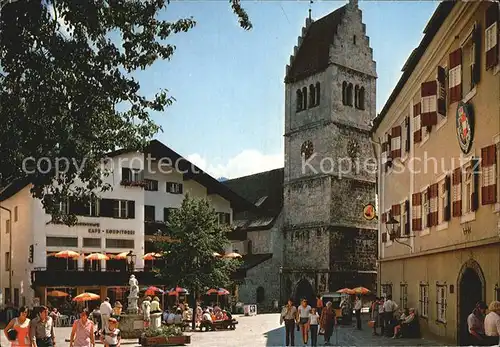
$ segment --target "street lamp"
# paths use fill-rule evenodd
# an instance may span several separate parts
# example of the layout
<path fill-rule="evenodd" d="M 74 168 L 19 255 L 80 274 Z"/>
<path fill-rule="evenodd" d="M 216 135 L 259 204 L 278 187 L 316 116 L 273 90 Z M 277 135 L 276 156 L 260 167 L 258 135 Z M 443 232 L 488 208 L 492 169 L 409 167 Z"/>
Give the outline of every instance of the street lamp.
<path fill-rule="evenodd" d="M 282 278 L 283 268 L 281 265 L 279 268 L 279 293 L 280 305 L 283 305 L 282 298 Z"/>
<path fill-rule="evenodd" d="M 126 256 L 128 268 L 129 273 L 130 272 L 134 272 L 135 267 L 136 255 L 132 253 L 134 252 L 131 249 Z"/>
<path fill-rule="evenodd" d="M 386 227 L 390 240 L 393 240 L 398 243 L 406 246 L 412 249 L 412 246 L 406 243 L 399 241 L 399 239 L 404 239 L 412 237 L 415 237 L 415 235 L 408 235 L 410 234 L 401 235 L 399 226 L 400 222 L 397 220 L 391 215 L 389 215 L 389 220 L 386 221 Z"/>

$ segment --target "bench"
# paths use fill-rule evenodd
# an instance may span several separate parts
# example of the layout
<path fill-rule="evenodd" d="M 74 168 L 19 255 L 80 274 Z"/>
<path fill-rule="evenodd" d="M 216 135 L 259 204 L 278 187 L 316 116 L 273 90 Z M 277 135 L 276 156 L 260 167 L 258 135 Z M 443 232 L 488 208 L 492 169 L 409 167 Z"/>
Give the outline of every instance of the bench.
<path fill-rule="evenodd" d="M 231 319 L 233 320 L 221 320 L 213 322 L 213 329 L 230 330 L 235 330 L 236 326 L 239 322 L 235 319 Z M 200 329 L 200 331 L 206 331 L 210 330 L 210 325 L 203 322 L 201 322 Z"/>

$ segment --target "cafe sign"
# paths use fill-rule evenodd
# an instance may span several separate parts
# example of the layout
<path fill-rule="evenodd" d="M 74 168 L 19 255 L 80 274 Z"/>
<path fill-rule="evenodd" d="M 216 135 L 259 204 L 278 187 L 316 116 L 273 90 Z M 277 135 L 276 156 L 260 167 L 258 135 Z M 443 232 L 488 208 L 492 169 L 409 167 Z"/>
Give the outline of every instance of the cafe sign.
<path fill-rule="evenodd" d="M 472 146 L 473 139 L 474 133 L 474 116 L 472 106 L 471 104 L 460 102 L 457 107 L 456 120 L 457 137 L 461 149 L 464 154 L 468 154 Z"/>
<path fill-rule="evenodd" d="M 105 229 L 95 228 L 92 228 L 88 229 L 88 232 L 94 234 L 98 234 L 102 233 L 114 235 L 135 235 L 135 230 L 117 229 Z"/>

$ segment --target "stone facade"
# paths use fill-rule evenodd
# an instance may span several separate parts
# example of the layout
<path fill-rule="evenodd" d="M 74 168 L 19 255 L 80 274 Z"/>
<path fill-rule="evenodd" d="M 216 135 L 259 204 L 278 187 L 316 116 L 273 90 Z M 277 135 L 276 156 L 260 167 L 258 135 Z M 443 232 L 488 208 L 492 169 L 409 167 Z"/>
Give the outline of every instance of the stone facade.
<path fill-rule="evenodd" d="M 285 145 L 283 247 L 282 296 L 290 296 L 297 300 L 303 297 L 313 300 L 315 295 L 336 290 L 345 286 L 362 286 L 375 289 L 377 246 L 376 222 L 364 220 L 362 210 L 367 203 L 375 204 L 375 188 L 376 164 L 368 132 L 369 124 L 375 116 L 376 76 L 375 67 L 369 42 L 357 3 L 353 1 L 316 22 L 307 21 L 287 74 L 286 83 Z M 314 62 L 304 63 L 301 59 L 308 59 L 300 50 L 304 47 L 310 47 L 320 26 L 325 30 L 331 30 L 336 32 L 327 50 L 328 67 L 315 71 L 298 71 L 297 65 L 314 66 Z M 320 89 L 318 105 L 301 109 L 297 105 L 303 86 L 317 85 L 319 81 Z M 350 106 L 345 103 L 345 82 L 364 89 L 363 105 L 358 107 L 358 96 L 351 96 L 355 100 Z M 312 144 L 313 150 L 309 153 L 303 153 L 306 142 Z"/>

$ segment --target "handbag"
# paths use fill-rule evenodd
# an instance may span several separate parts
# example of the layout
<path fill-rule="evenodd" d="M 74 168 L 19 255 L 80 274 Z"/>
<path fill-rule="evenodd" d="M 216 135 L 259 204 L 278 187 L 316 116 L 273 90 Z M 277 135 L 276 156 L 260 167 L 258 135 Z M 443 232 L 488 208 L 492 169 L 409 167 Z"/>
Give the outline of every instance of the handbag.
<path fill-rule="evenodd" d="M 16 341 L 18 334 L 17 330 L 13 329 L 9 329 L 7 332 L 7 336 L 9 341 Z"/>
<path fill-rule="evenodd" d="M 319 333 L 319 335 L 324 335 L 325 331 L 323 328 L 320 328 Z"/>
<path fill-rule="evenodd" d="M 374 328 L 375 324 L 375 321 L 374 320 L 370 320 L 369 322 L 368 320 L 368 325 L 370 328 Z"/>

